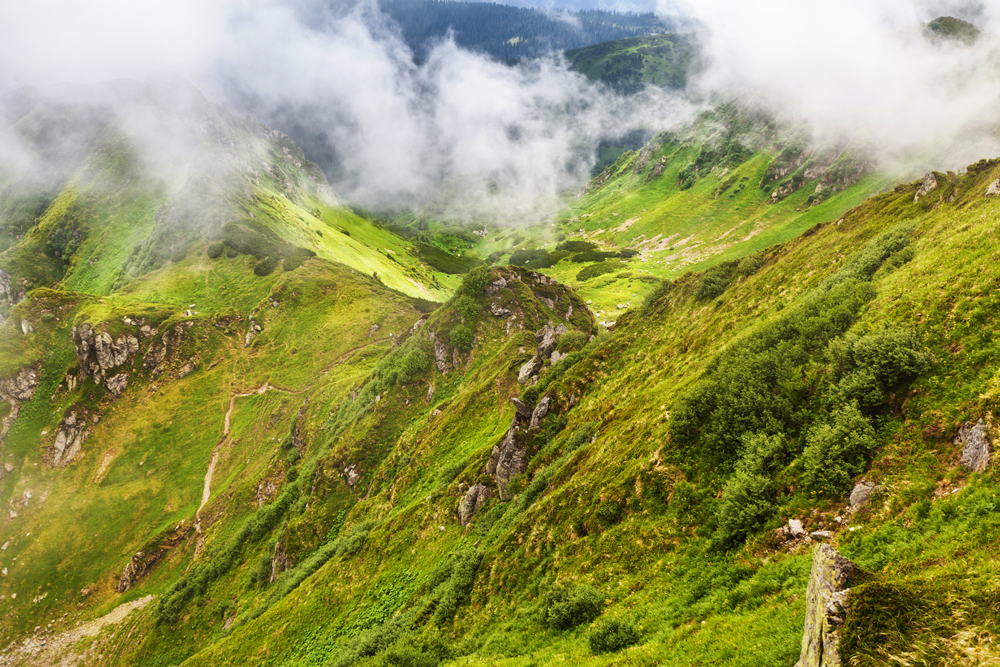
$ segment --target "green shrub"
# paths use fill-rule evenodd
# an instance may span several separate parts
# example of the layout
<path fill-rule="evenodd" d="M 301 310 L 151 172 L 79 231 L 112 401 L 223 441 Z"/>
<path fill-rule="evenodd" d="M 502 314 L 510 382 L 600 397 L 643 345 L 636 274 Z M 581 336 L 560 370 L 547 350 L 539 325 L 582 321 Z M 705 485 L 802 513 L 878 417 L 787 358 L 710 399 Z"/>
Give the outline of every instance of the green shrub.
<path fill-rule="evenodd" d="M 555 629 L 562 630 L 567 630 L 584 623 L 589 623 L 600 615 L 604 607 L 605 596 L 602 592 L 588 585 L 582 585 L 569 584 L 565 586 L 556 586 L 547 593 L 544 600 L 542 616 L 543 623 Z"/>
<path fill-rule="evenodd" d="M 692 162 L 683 167 L 678 174 L 678 187 L 682 190 L 690 189 L 695 183 L 698 176 L 698 172 L 696 164 Z"/>
<path fill-rule="evenodd" d="M 450 340 L 459 350 L 467 352 L 472 349 L 474 340 L 474 333 L 469 327 L 463 324 L 457 324 L 451 329 L 450 336 Z"/>
<path fill-rule="evenodd" d="M 598 504 L 596 515 L 599 522 L 606 527 L 614 525 L 621 521 L 624 516 L 624 509 L 619 503 L 612 501 L 603 501 Z"/>
<path fill-rule="evenodd" d="M 598 246 L 595 244 L 590 242 L 577 240 L 569 240 L 558 244 L 556 247 L 557 250 L 578 253 L 596 249 Z"/>
<path fill-rule="evenodd" d="M 587 335 L 580 331 L 573 330 L 561 335 L 557 342 L 557 350 L 563 354 L 581 349 L 585 346 L 588 341 Z"/>
<path fill-rule="evenodd" d="M 376 525 L 374 521 L 363 521 L 355 526 L 345 533 L 329 543 L 330 556 L 334 555 L 347 557 L 351 557 L 357 554 L 364 546 L 371 531 Z"/>
<path fill-rule="evenodd" d="M 694 295 L 695 299 L 703 301 L 715 298 L 723 294 L 729 285 L 729 267 L 725 265 L 719 265 L 708 270 L 703 274 L 699 282 Z"/>
<path fill-rule="evenodd" d="M 607 251 L 591 250 L 573 255 L 569 260 L 575 263 L 598 262 L 603 261 L 607 259 L 620 257 L 618 252 Z"/>
<path fill-rule="evenodd" d="M 489 267 L 481 266 L 468 272 L 463 278 L 461 286 L 460 293 L 472 297 L 484 295 L 491 282 L 491 273 Z"/>
<path fill-rule="evenodd" d="M 428 583 L 428 593 L 441 592 L 441 596 L 433 615 L 434 625 L 443 626 L 454 618 L 460 605 L 467 601 L 473 587 L 475 576 L 483 555 L 482 551 L 475 549 L 463 549 L 450 554 L 432 573 Z"/>
<path fill-rule="evenodd" d="M 582 282 L 609 273 L 613 273 L 621 269 L 623 265 L 617 261 L 612 262 L 608 261 L 603 261 L 586 267 L 577 273 L 576 280 Z"/>
<path fill-rule="evenodd" d="M 744 453 L 734 473 L 724 486 L 721 503 L 717 512 L 717 541 L 720 547 L 727 547 L 761 527 L 774 514 L 777 491 L 772 477 L 782 468 L 784 448 L 781 437 L 755 434 L 745 438 Z"/>
<path fill-rule="evenodd" d="M 254 267 L 254 274 L 260 277 L 268 276 L 278 265 L 278 261 L 269 257 L 260 260 Z"/>
<path fill-rule="evenodd" d="M 602 620 L 588 636 L 588 642 L 592 652 L 596 654 L 617 652 L 623 649 L 638 643 L 642 637 L 639 632 L 631 623 L 618 619 L 611 618 Z"/>
<path fill-rule="evenodd" d="M 809 432 L 803 458 L 804 469 L 803 482 L 807 487 L 828 494 L 839 494 L 850 490 L 854 478 L 861 473 L 874 454 L 878 445 L 874 428 L 854 403 L 842 407 L 831 416 L 829 422 L 817 425 Z"/>
<path fill-rule="evenodd" d="M 765 262 L 765 258 L 760 254 L 755 254 L 746 257 L 741 260 L 737 266 L 736 271 L 740 276 L 749 276 L 754 274 L 762 267 Z"/>
<path fill-rule="evenodd" d="M 213 259 L 217 258 L 222 255 L 225 248 L 224 244 L 221 242 L 216 242 L 209 245 L 206 251 L 207 256 Z"/>
<path fill-rule="evenodd" d="M 482 311 L 482 307 L 476 300 L 469 296 L 464 295 L 456 299 L 455 308 L 464 321 L 470 323 L 474 322 Z"/>

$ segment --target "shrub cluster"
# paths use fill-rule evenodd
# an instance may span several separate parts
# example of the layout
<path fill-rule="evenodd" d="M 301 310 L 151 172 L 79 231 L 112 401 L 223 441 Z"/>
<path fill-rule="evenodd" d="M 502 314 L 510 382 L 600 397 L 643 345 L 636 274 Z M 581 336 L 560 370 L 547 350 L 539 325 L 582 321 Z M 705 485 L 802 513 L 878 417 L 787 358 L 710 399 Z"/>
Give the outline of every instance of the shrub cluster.
<path fill-rule="evenodd" d="M 639 631 L 631 624 L 621 619 L 609 618 L 601 621 L 588 637 L 588 642 L 592 652 L 596 654 L 617 652 L 638 643 L 641 637 Z"/>
<path fill-rule="evenodd" d="M 605 598 L 604 594 L 591 586 L 585 585 L 568 584 L 564 586 L 555 586 L 546 594 L 543 605 L 542 616 L 543 623 L 557 630 L 566 630 L 571 629 L 581 624 L 591 622 L 600 615 L 603 609 Z"/>

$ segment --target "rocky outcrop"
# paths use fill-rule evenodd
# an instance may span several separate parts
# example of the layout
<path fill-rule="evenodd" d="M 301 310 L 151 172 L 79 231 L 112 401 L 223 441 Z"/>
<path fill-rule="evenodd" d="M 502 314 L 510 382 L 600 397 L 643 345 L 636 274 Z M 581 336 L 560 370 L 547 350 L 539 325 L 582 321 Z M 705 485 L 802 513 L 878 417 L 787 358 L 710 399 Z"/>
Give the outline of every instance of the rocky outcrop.
<path fill-rule="evenodd" d="M 1000 179 L 996 179 L 989 185 L 985 193 L 984 197 L 994 197 L 1000 195 Z"/>
<path fill-rule="evenodd" d="M 536 355 L 520 367 L 517 380 L 521 384 L 527 384 L 542 368 L 543 364 L 542 360 Z"/>
<path fill-rule="evenodd" d="M 135 335 L 125 334 L 114 340 L 107 331 L 96 332 L 90 324 L 83 323 L 80 327 L 73 327 L 72 335 L 81 379 L 90 377 L 99 383 L 103 380 L 108 371 L 125 364 L 139 351 L 139 342 Z"/>
<path fill-rule="evenodd" d="M 922 184 L 915 194 L 913 202 L 918 203 L 920 199 L 931 193 L 933 191 L 937 189 L 939 184 L 933 173 L 928 173 L 924 178 Z"/>
<path fill-rule="evenodd" d="M 438 371 L 443 374 L 447 373 L 448 367 L 447 348 L 440 340 L 435 337 L 434 340 L 434 349 L 435 363 Z"/>
<path fill-rule="evenodd" d="M 250 320 L 247 331 L 244 338 L 244 346 L 248 348 L 256 336 L 262 332 L 262 328 L 255 320 Z"/>
<path fill-rule="evenodd" d="M 124 593 L 134 586 L 137 581 L 157 562 L 162 554 L 162 552 L 148 554 L 143 551 L 139 551 L 132 558 L 128 564 L 124 567 L 115 590 L 119 593 Z"/>
<path fill-rule="evenodd" d="M 540 427 L 542 421 L 547 414 L 551 403 L 550 397 L 544 396 L 533 410 L 517 398 L 512 399 L 515 409 L 514 417 L 504 439 L 493 448 L 486 471 L 495 478 L 500 499 L 504 501 L 511 499 L 508 490 L 510 480 L 527 469 L 528 458 L 527 451 L 529 432 Z"/>
<path fill-rule="evenodd" d="M 984 472 L 988 466 L 990 459 L 990 450 L 987 429 L 981 418 L 976 424 L 968 422 L 960 428 L 954 444 L 963 446 L 960 464 L 967 469 L 974 472 Z"/>
<path fill-rule="evenodd" d="M 842 663 L 839 647 L 839 633 L 849 606 L 848 596 L 850 587 L 862 579 L 864 572 L 853 563 L 827 544 L 822 544 L 814 550 L 813 561 L 807 592 L 806 615 L 800 658 L 795 667 L 839 667 Z"/>
<path fill-rule="evenodd" d="M 4 440 L 17 418 L 21 404 L 31 399 L 39 383 L 39 366 L 22 368 L 15 377 L 0 380 L 0 402 L 5 402 L 10 406 L 6 415 L 0 418 L 0 446 Z"/>
<path fill-rule="evenodd" d="M 343 476 L 347 484 L 351 487 L 355 487 L 361 476 L 361 474 L 356 464 L 351 464 L 345 468 L 343 472 Z"/>
<path fill-rule="evenodd" d="M 271 561 L 271 569 L 269 579 L 269 583 L 274 583 L 282 573 L 289 569 L 290 565 L 290 560 L 280 540 L 275 545 Z"/>
<path fill-rule="evenodd" d="M 11 276 L 0 268 L 0 305 L 4 305 L 8 308 L 0 308 L 0 326 L 4 323 L 7 318 L 6 313 L 11 308 L 24 299 L 25 293 L 24 288 L 17 285 Z"/>
<path fill-rule="evenodd" d="M 74 460 L 82 450 L 82 446 L 89 436 L 91 432 L 86 413 L 79 414 L 74 410 L 61 421 L 57 429 L 52 460 L 52 467 L 64 467 Z"/>
<path fill-rule="evenodd" d="M 866 506 L 871 501 L 872 497 L 880 488 L 876 485 L 861 481 L 856 484 L 849 497 L 850 507 L 856 510 Z"/>
<path fill-rule="evenodd" d="M 479 511 L 490 497 L 490 491 L 488 487 L 480 483 L 476 483 L 465 494 L 459 504 L 457 512 L 462 526 L 468 526 L 476 512 Z"/>

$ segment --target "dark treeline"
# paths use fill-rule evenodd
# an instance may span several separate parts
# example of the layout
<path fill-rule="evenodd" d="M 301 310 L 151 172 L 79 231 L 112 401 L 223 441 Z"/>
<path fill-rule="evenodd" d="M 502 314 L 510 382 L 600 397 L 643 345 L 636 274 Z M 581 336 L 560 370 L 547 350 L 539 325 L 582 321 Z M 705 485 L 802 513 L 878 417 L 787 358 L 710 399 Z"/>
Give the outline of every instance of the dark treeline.
<path fill-rule="evenodd" d="M 449 29 L 453 30 L 457 45 L 504 60 L 514 60 L 538 56 L 553 51 L 579 48 L 601 42 L 664 32 L 664 24 L 652 13 L 621 13 L 598 10 L 575 12 L 548 13 L 535 9 L 479 2 L 455 2 L 428 0 L 379 0 L 383 11 L 400 24 L 405 41 L 419 58 L 425 57 L 433 44 L 446 35 Z"/>

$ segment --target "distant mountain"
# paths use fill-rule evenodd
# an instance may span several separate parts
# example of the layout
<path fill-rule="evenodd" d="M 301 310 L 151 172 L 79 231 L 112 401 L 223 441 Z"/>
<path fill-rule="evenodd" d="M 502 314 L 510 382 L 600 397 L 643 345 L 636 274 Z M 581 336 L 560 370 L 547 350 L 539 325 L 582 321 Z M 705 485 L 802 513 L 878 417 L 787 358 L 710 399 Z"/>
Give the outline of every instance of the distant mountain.
<path fill-rule="evenodd" d="M 583 47 L 605 41 L 660 33 L 667 27 L 653 12 L 642 13 L 589 10 L 579 12 L 551 11 L 498 4 L 474 2 L 442 2 L 431 0 L 380 0 L 380 8 L 400 25 L 405 41 L 419 59 L 425 57 L 434 44 L 452 31 L 456 42 L 461 47 L 505 60 L 536 57 L 552 52 Z"/>
<path fill-rule="evenodd" d="M 648 84 L 677 89 L 684 88 L 696 53 L 695 39 L 691 36 L 678 34 L 659 34 L 605 42 L 567 51 L 565 55 L 572 68 L 584 74 L 593 80 L 600 80 L 626 93 L 635 92 Z"/>

